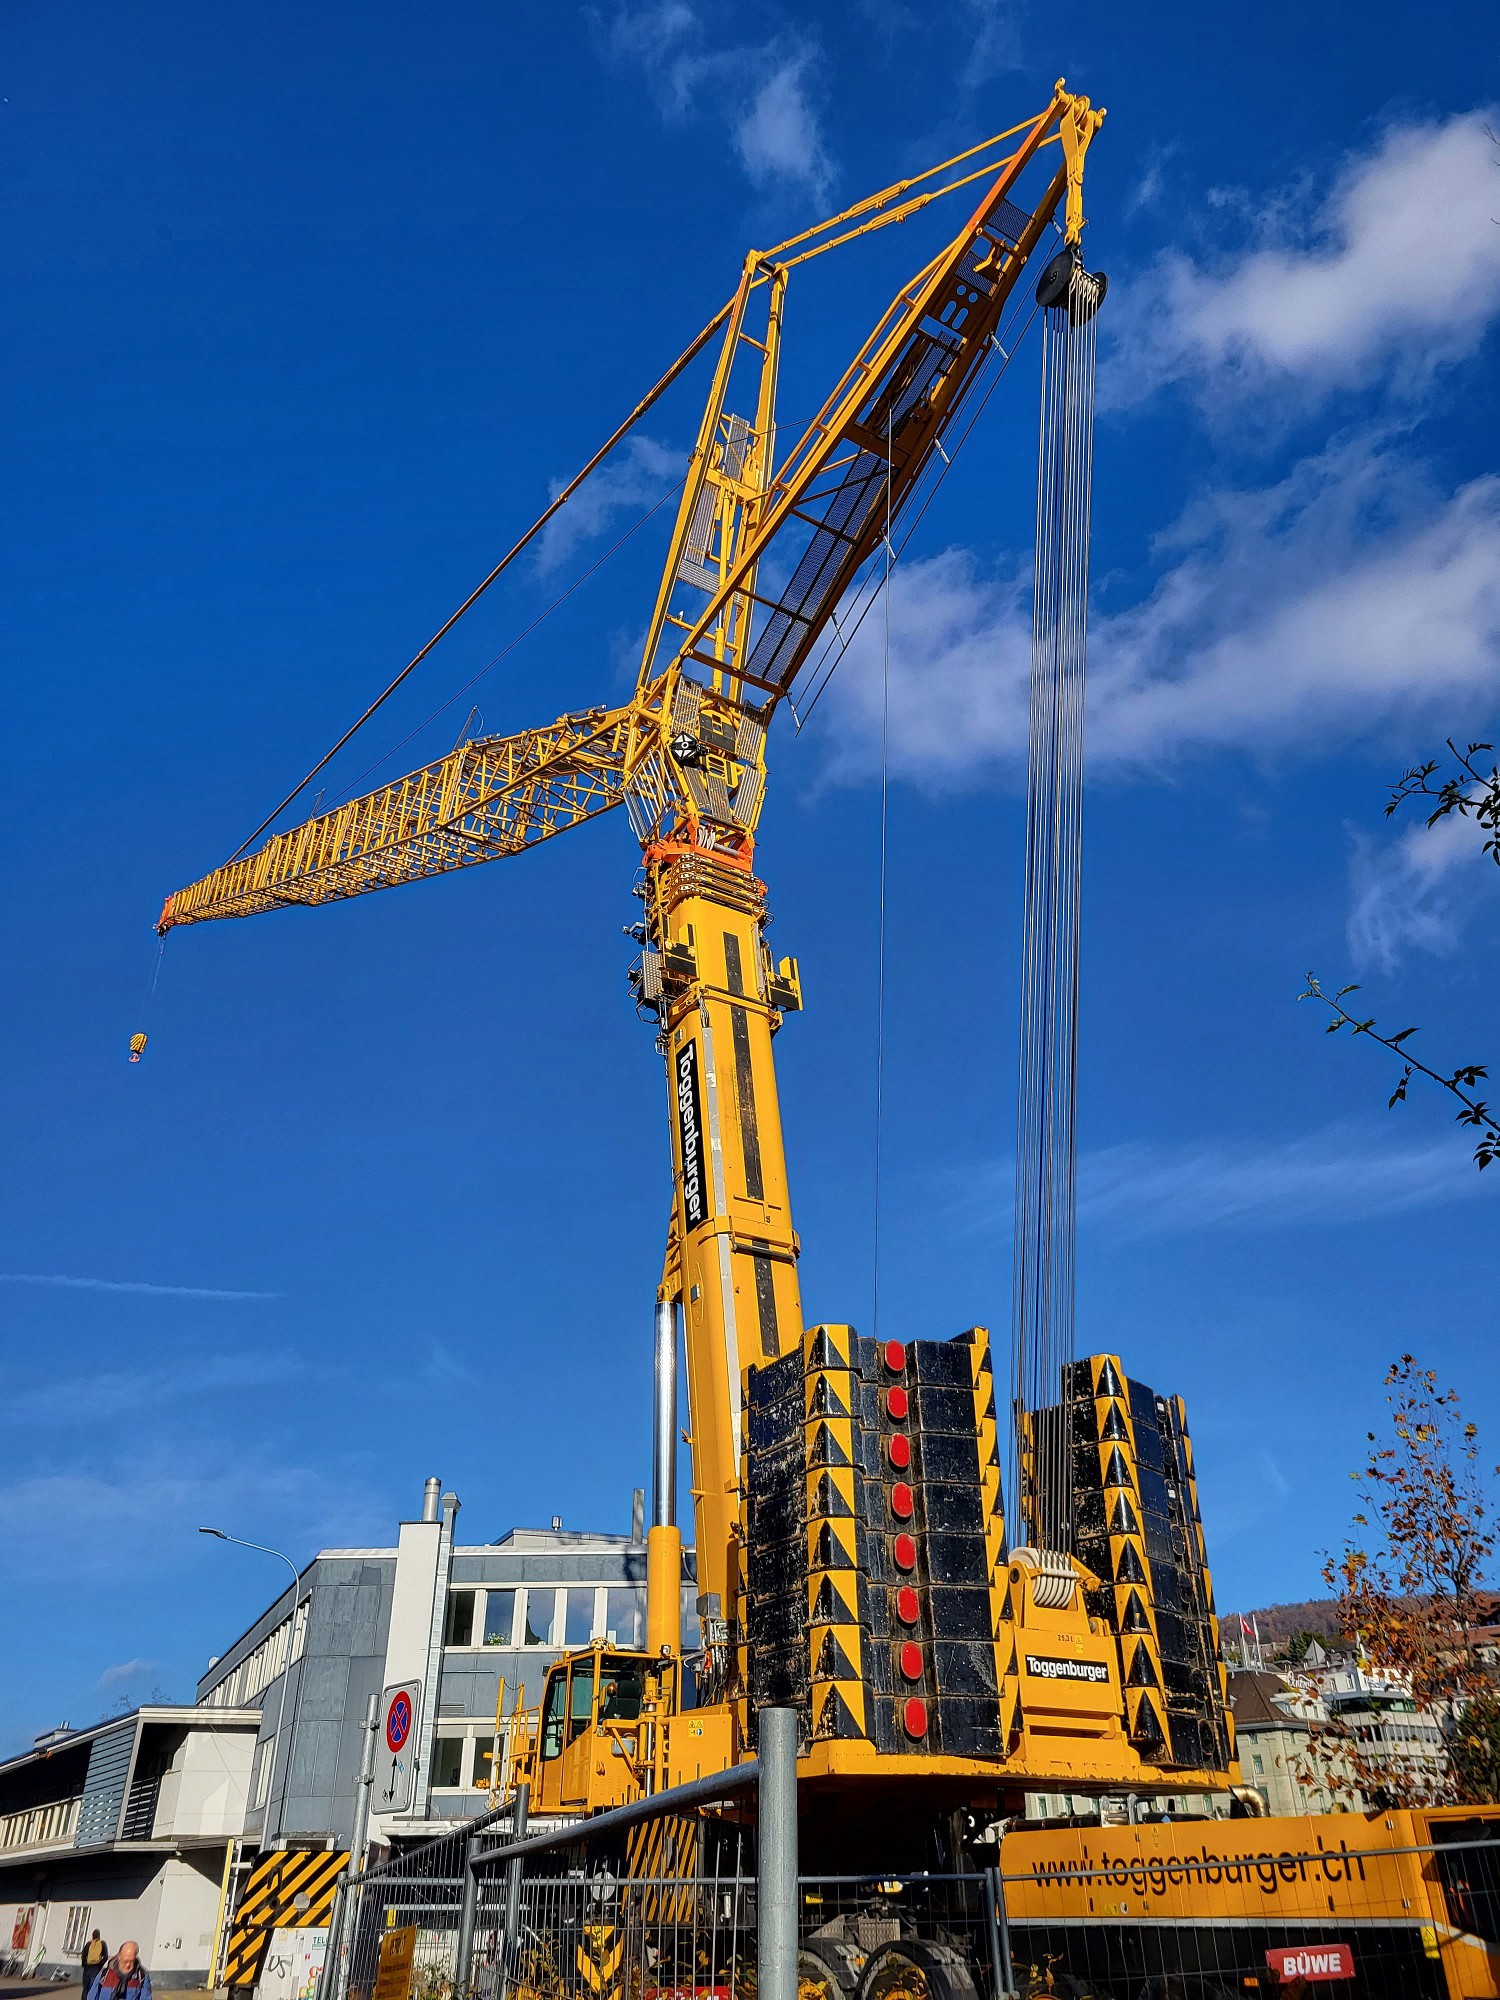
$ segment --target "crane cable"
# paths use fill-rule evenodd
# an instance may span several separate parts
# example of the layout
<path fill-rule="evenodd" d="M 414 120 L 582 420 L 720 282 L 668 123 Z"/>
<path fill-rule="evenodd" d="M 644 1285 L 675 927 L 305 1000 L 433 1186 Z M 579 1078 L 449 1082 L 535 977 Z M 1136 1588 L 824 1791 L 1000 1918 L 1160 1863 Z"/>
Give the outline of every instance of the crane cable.
<path fill-rule="evenodd" d="M 882 702 L 877 974 L 876 1070 L 872 1271 L 872 1337 L 879 1338 L 883 1104 L 883 1071 L 885 1016 L 887 909 L 889 734 L 891 633 L 890 626 L 890 586 L 894 557 L 891 540 L 893 447 L 893 407 L 887 407 L 888 428 L 885 484 L 884 571 L 882 588 L 884 615 L 884 648 Z"/>
<path fill-rule="evenodd" d="M 1012 1327 L 1022 1523 L 1034 1547 L 1067 1554 L 1072 1536 L 1070 1403 L 1075 1314 L 1078 1010 L 1081 889 L 1084 703 L 1094 386 L 1097 314 L 1104 284 L 1074 260 L 1058 295 L 1045 300 L 1028 752 L 1025 875 L 1018 1076 Z"/>
<path fill-rule="evenodd" d="M 519 555 L 686 368 L 734 309 L 732 299 L 712 318 L 619 427 L 558 494 L 487 575 L 321 759 L 228 858 L 238 860 L 379 709 Z"/>

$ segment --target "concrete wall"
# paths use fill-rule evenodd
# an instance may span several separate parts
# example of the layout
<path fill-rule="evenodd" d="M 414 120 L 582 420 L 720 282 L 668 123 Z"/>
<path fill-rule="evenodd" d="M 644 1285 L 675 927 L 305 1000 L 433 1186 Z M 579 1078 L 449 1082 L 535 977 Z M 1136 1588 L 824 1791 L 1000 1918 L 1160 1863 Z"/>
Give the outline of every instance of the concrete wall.
<path fill-rule="evenodd" d="M 237 1836 L 243 1825 L 256 1738 L 250 1729 L 206 1729 L 193 1729 L 178 1746 L 161 1782 L 152 1837 Z"/>
<path fill-rule="evenodd" d="M 84 1934 L 97 1925 L 112 1952 L 127 1937 L 135 1938 L 156 1989 L 204 1987 L 210 1965 L 225 1851 L 211 1848 L 182 1855 L 103 1855 L 47 1864 L 44 1870 L 6 1870 L 0 1877 L 0 1949 L 8 1949 L 18 1909 L 31 1905 L 39 1907 L 26 1955 L 27 1967 L 39 1966 L 41 1977 L 79 1977 L 77 1956 L 64 1951 L 71 1911 L 85 1908 Z"/>

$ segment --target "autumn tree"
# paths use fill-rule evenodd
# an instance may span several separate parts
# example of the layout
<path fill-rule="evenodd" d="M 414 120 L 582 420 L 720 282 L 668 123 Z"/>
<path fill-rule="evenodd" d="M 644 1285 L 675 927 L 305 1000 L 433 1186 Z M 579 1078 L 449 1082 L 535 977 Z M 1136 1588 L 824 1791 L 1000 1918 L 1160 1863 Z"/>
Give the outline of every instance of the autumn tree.
<path fill-rule="evenodd" d="M 1500 1699 L 1474 1643 L 1477 1630 L 1491 1620 L 1483 1578 L 1495 1550 L 1496 1530 L 1475 1426 L 1463 1417 L 1457 1393 L 1405 1354 L 1386 1374 L 1391 1429 L 1386 1439 L 1371 1431 L 1365 1466 L 1355 1474 L 1360 1503 L 1345 1547 L 1325 1561 L 1324 1579 L 1337 1593 L 1339 1626 L 1354 1638 L 1361 1662 L 1390 1676 L 1442 1727 L 1446 1760 L 1444 1771 L 1423 1770 L 1421 1761 L 1333 1722 L 1314 1731 L 1312 1756 L 1323 1782 L 1348 1803 L 1355 1789 L 1371 1805 L 1410 1806 L 1444 1801 L 1474 1803 L 1500 1800 Z"/>

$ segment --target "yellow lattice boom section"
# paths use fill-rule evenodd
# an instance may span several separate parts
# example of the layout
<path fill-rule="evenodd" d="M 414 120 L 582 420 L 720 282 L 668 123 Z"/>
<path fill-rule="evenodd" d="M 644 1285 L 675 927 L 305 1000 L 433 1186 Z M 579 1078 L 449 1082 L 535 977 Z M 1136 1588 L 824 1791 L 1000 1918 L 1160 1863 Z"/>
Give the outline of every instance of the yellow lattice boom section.
<path fill-rule="evenodd" d="M 181 924 L 251 915 L 291 905 L 314 906 L 514 854 L 620 804 L 631 709 L 597 709 L 566 716 L 547 727 L 466 742 L 442 759 L 268 840 L 265 845 L 168 897 L 156 926 L 161 934 Z"/>

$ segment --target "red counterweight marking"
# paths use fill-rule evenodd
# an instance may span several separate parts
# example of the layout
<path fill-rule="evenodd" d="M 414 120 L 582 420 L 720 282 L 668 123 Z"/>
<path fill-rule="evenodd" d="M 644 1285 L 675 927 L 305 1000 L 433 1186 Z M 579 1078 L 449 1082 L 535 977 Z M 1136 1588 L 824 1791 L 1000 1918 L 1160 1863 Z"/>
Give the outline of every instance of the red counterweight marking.
<path fill-rule="evenodd" d="M 923 1673 L 923 1659 L 921 1647 L 916 1642 L 908 1641 L 902 1644 L 899 1653 L 900 1670 L 904 1678 L 910 1681 L 920 1680 Z"/>
<path fill-rule="evenodd" d="M 912 1458 L 911 1441 L 905 1434 L 895 1434 L 888 1440 L 888 1454 L 890 1462 L 894 1469 L 903 1470 L 909 1468 Z"/>
<path fill-rule="evenodd" d="M 896 1565 L 904 1571 L 910 1571 L 915 1567 L 917 1558 L 916 1544 L 911 1534 L 901 1533 L 894 1538 L 893 1552 Z"/>
<path fill-rule="evenodd" d="M 915 1696 L 905 1702 L 902 1709 L 903 1726 L 908 1736 L 916 1740 L 926 1735 L 928 1726 L 928 1714 L 926 1704 Z"/>
<path fill-rule="evenodd" d="M 906 1352 L 900 1341 L 890 1340 L 883 1345 L 883 1356 L 886 1366 L 894 1373 L 901 1373 L 906 1367 Z"/>
<path fill-rule="evenodd" d="M 886 1407 L 888 1416 L 895 1421 L 905 1421 L 909 1414 L 909 1396 L 905 1388 L 898 1385 L 890 1388 L 886 1393 Z"/>
<path fill-rule="evenodd" d="M 920 1615 L 920 1603 L 917 1591 L 909 1585 L 902 1585 L 896 1593 L 896 1608 L 899 1619 L 907 1625 L 914 1625 L 918 1623 Z"/>
<path fill-rule="evenodd" d="M 896 1482 L 891 1490 L 890 1503 L 893 1513 L 902 1520 L 910 1520 L 914 1510 L 914 1498 L 912 1486 L 904 1482 Z"/>

